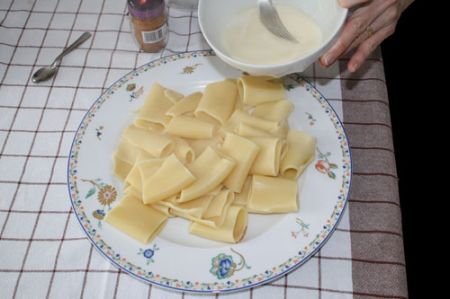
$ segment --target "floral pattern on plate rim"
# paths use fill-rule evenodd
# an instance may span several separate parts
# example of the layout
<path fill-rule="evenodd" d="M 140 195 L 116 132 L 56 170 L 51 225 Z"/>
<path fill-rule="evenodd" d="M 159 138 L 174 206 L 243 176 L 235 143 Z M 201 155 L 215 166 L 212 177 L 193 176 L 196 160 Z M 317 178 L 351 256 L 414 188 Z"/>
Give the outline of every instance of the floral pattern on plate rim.
<path fill-rule="evenodd" d="M 218 255 L 211 259 L 211 264 L 210 273 L 217 277 L 219 279 L 223 279 L 231 277 L 234 273 L 243 269 L 250 269 L 252 266 L 247 265 L 246 261 L 243 255 L 238 252 L 232 248 L 229 249 L 240 258 L 239 262 L 237 263 L 233 260 L 233 256 L 222 253 Z"/>
<path fill-rule="evenodd" d="M 318 158 L 319 158 L 315 165 L 315 169 L 321 173 L 326 174 L 327 174 L 329 178 L 334 179 L 336 179 L 336 175 L 333 169 L 337 169 L 339 168 L 337 164 L 330 162 L 328 158 L 332 155 L 331 154 L 330 152 L 325 153 L 325 154 L 320 151 L 318 147 L 316 149 L 318 153 Z"/>
<path fill-rule="evenodd" d="M 291 231 L 291 235 L 295 240 L 299 234 L 302 233 L 303 237 L 305 237 L 305 238 L 309 236 L 309 224 L 306 223 L 298 217 L 296 217 L 296 223 L 299 229 Z"/>
<path fill-rule="evenodd" d="M 102 205 L 101 209 L 94 210 L 92 214 L 93 217 L 98 220 L 97 227 L 102 228 L 101 222 L 104 218 L 106 216 L 105 207 L 108 206 L 108 210 L 112 209 L 111 208 L 111 204 L 117 199 L 117 193 L 116 188 L 111 185 L 104 183 L 102 179 L 98 178 L 93 180 L 89 179 L 81 179 L 81 182 L 91 183 L 92 187 L 88 191 L 84 198 L 86 200 L 92 196 L 97 192 L 97 201 Z"/>
<path fill-rule="evenodd" d="M 72 204 L 79 222 L 91 241 L 98 248 L 100 252 L 117 266 L 134 276 L 142 280 L 156 284 L 160 286 L 182 291 L 201 293 L 215 293 L 253 287 L 273 280 L 298 267 L 318 250 L 340 218 L 346 203 L 348 192 L 350 187 L 351 161 L 349 147 L 344 129 L 334 111 L 321 94 L 316 90 L 298 74 L 292 74 L 285 79 L 294 82 L 290 89 L 295 88 L 294 83 L 302 86 L 316 99 L 329 117 L 335 127 L 343 157 L 342 164 L 343 171 L 342 184 L 333 211 L 320 232 L 305 246 L 299 250 L 297 254 L 281 264 L 258 274 L 245 278 L 212 283 L 184 281 L 165 277 L 147 270 L 128 261 L 107 244 L 103 240 L 86 213 L 81 200 L 78 188 L 78 153 L 81 147 L 83 138 L 89 125 L 92 121 L 96 113 L 101 107 L 116 91 L 139 75 L 149 70 L 179 59 L 190 59 L 198 57 L 216 56 L 212 50 L 207 50 L 173 55 L 148 63 L 129 73 L 117 81 L 100 96 L 86 114 L 77 131 L 71 149 L 68 164 L 68 186 Z"/>
<path fill-rule="evenodd" d="M 159 250 L 159 248 L 156 243 L 151 248 L 143 249 L 144 248 L 139 248 L 139 252 L 136 254 L 141 255 L 145 258 L 146 262 L 146 264 L 149 265 L 150 263 L 154 263 L 154 259 L 153 258 L 155 254 L 155 251 Z"/>

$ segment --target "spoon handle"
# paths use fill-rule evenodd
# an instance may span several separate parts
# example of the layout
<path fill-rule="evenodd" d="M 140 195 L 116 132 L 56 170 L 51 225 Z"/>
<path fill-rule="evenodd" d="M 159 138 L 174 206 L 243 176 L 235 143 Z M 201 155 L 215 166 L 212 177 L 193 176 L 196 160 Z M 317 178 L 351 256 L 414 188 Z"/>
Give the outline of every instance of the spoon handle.
<path fill-rule="evenodd" d="M 87 32 L 84 32 L 77 40 L 72 43 L 69 47 L 65 48 L 61 54 L 57 56 L 53 63 L 53 65 L 58 64 L 60 63 L 63 57 L 72 51 L 84 42 L 91 37 L 91 33 Z"/>

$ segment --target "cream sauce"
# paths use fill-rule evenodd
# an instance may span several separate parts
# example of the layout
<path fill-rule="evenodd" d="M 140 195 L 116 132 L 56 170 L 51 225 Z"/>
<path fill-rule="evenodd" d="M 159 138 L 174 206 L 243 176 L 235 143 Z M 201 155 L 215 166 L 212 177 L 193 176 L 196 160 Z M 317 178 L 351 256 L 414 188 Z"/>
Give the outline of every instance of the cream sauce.
<path fill-rule="evenodd" d="M 311 17 L 299 9 L 289 5 L 277 5 L 277 10 L 283 23 L 290 33 L 297 39 L 297 43 L 280 38 L 271 33 L 260 21 L 259 16 L 258 9 L 254 7 L 242 11 L 235 16 L 224 30 L 223 39 L 225 49 L 231 57 L 244 63 L 259 64 L 278 64 L 283 63 L 306 56 L 311 53 L 320 46 L 322 39 L 322 32 L 316 21 Z"/>

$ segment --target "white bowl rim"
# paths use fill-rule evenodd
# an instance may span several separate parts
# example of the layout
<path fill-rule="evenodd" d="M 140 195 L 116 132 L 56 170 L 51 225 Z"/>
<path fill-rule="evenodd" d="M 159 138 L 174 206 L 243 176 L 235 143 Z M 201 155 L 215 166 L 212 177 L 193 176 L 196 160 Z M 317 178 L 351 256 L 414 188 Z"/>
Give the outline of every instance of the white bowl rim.
<path fill-rule="evenodd" d="M 323 50 L 336 36 L 341 30 L 347 17 L 348 13 L 348 8 L 342 8 L 344 12 L 339 21 L 337 26 L 327 40 L 322 42 L 321 46 L 315 51 L 303 57 L 288 61 L 283 63 L 275 64 L 252 64 L 240 61 L 233 58 L 216 48 L 205 33 L 202 22 L 201 12 L 203 5 L 203 3 L 209 0 L 199 0 L 198 11 L 198 18 L 199 26 L 204 38 L 214 51 L 220 56 L 222 56 L 229 60 L 232 63 L 236 65 L 240 65 L 246 68 L 250 68 L 254 69 L 261 70 L 269 68 L 281 68 L 290 66 L 301 61 L 305 61 L 312 57 Z"/>

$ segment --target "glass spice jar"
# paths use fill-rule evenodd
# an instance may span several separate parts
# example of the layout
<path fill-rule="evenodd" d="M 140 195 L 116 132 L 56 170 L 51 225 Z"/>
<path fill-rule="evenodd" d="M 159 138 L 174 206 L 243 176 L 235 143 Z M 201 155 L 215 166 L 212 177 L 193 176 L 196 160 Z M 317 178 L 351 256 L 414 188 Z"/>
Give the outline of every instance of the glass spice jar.
<path fill-rule="evenodd" d="M 128 0 L 128 8 L 133 35 L 138 44 L 140 49 L 146 52 L 159 52 L 166 46 L 168 34 L 166 9 L 164 0 Z"/>

